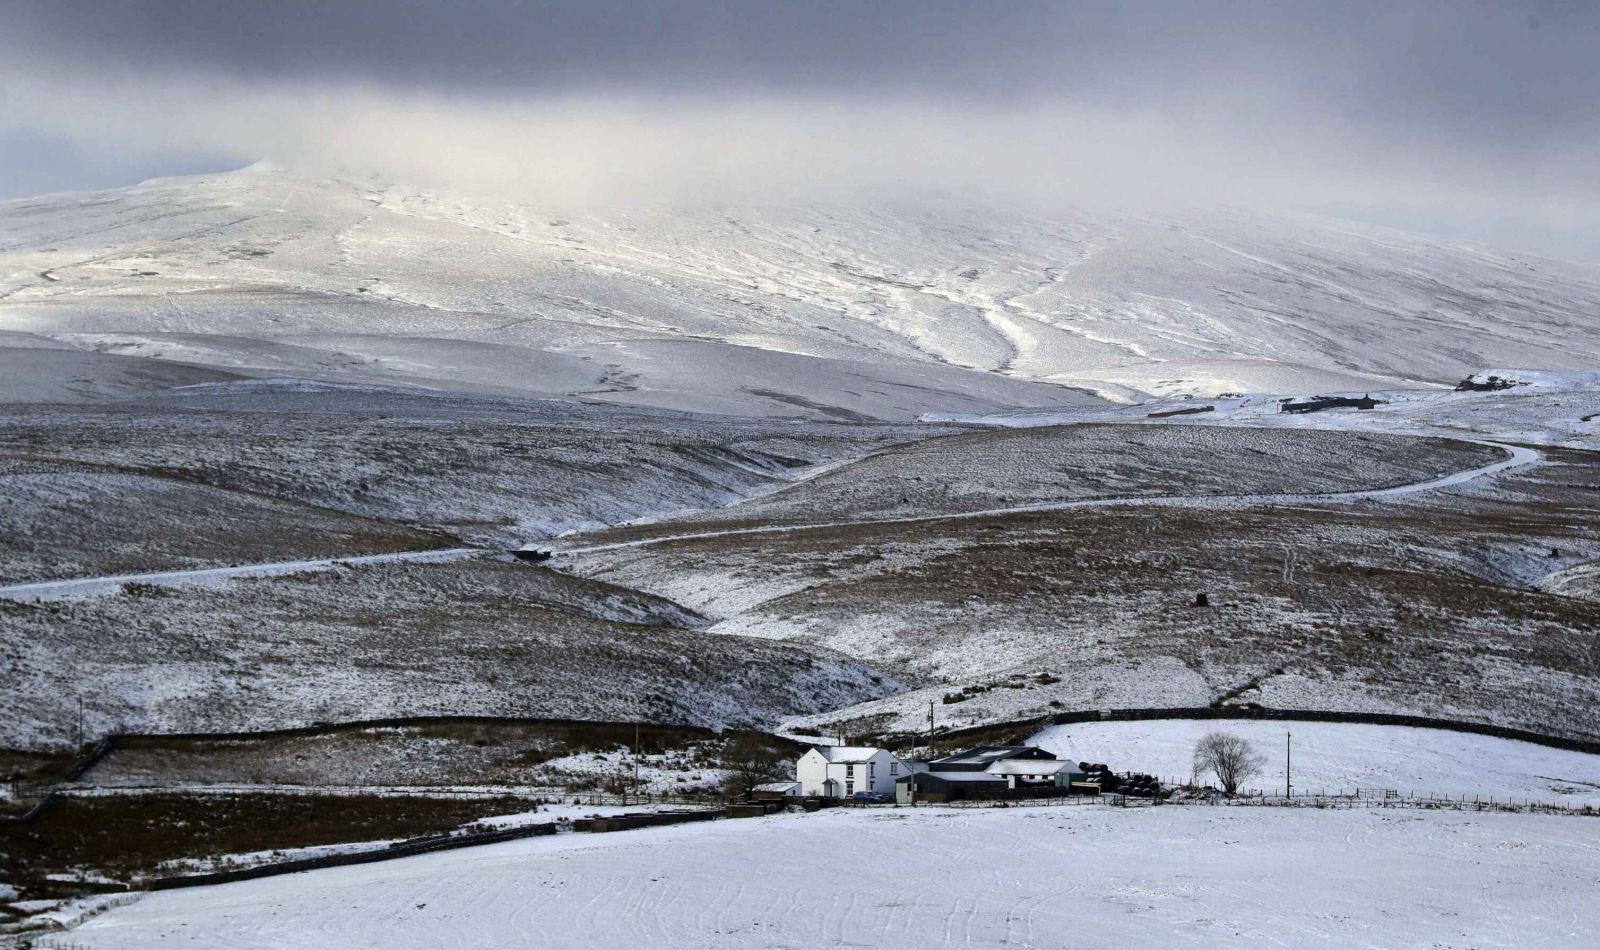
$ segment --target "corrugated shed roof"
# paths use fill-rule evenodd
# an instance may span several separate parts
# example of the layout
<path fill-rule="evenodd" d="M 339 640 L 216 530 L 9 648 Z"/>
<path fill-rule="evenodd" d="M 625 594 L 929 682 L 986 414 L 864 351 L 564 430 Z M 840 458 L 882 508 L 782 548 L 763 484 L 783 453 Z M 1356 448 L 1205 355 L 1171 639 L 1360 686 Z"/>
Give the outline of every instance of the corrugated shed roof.
<path fill-rule="evenodd" d="M 1077 772 L 1076 764 L 1061 760 L 1041 759 L 1003 759 L 989 764 L 983 774 L 1002 775 L 1052 775 L 1062 771 Z"/>
<path fill-rule="evenodd" d="M 937 764 L 981 764 L 1021 755 L 1036 755 L 1043 750 L 1030 746 L 979 746 L 934 761 Z"/>

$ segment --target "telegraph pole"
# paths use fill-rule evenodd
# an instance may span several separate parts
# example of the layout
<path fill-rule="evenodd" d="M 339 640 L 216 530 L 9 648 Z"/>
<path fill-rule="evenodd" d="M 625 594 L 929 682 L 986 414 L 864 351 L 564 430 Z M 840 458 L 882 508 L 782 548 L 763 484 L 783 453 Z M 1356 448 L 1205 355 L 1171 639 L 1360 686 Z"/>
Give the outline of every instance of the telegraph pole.
<path fill-rule="evenodd" d="M 1286 768 L 1285 785 L 1286 789 L 1285 798 L 1291 797 L 1291 791 L 1292 787 L 1291 780 L 1292 742 L 1292 733 L 1286 730 Z"/>
<path fill-rule="evenodd" d="M 635 797 L 639 797 L 640 781 L 639 763 L 640 745 L 640 723 L 636 719 L 635 726 L 635 742 L 633 748 L 633 760 L 634 782 Z"/>

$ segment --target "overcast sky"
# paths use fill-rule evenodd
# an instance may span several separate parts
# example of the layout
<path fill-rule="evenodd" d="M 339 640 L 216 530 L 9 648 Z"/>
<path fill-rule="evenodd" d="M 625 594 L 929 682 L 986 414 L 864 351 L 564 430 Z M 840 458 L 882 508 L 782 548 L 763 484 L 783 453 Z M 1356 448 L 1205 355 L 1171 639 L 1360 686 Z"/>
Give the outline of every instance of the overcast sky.
<path fill-rule="evenodd" d="M 118 185 L 157 175 L 227 168 L 267 156 L 289 164 L 369 169 L 457 186 L 521 190 L 545 200 L 571 202 L 896 184 L 978 191 L 1041 203 L 1226 202 L 1339 214 L 1600 262 L 1600 3 L 1593 0 L 1295 0 L 1031 3 L 861 2 L 426 2 L 422 0 L 115 0 L 5 0 L 0 5 L 0 196 Z"/>

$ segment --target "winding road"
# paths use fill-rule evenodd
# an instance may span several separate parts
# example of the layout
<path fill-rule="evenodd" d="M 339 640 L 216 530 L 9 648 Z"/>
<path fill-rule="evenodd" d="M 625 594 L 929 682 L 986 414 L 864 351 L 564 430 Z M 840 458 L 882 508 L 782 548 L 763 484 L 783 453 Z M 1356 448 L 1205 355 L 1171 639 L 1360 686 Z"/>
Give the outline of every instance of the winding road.
<path fill-rule="evenodd" d="M 681 541 L 745 535 L 779 534 L 845 527 L 902 524 L 987 518 L 1007 515 L 1077 509 L 1140 506 L 1170 507 L 1241 506 L 1256 507 L 1365 500 L 1383 500 L 1443 489 L 1539 462 L 1544 455 L 1531 448 L 1483 440 L 1461 440 L 1505 450 L 1507 457 L 1497 462 L 1419 482 L 1382 488 L 1322 493 L 1280 493 L 1276 494 L 1125 496 L 1042 503 L 973 511 L 891 518 L 750 527 L 683 533 L 577 547 L 547 546 L 557 556 L 577 555 Z"/>
<path fill-rule="evenodd" d="M 1496 462 L 1423 481 L 1390 487 L 1339 492 L 1238 495 L 1184 495 L 1112 497 L 1035 504 L 974 511 L 892 518 L 749 527 L 669 534 L 640 539 L 583 546 L 563 547 L 558 543 L 546 546 L 561 557 L 684 541 L 736 536 L 781 534 L 855 526 L 866 526 L 977 519 L 1025 513 L 1091 508 L 1143 506 L 1163 507 L 1182 506 L 1271 506 L 1396 498 L 1450 487 L 1539 462 L 1544 457 L 1535 449 L 1483 440 L 1465 440 L 1500 449 L 1508 456 Z M 80 599 L 114 593 L 129 583 L 162 586 L 209 584 L 235 578 L 265 577 L 330 569 L 338 565 L 356 566 L 389 563 L 438 563 L 495 553 L 487 548 L 463 547 L 347 557 L 337 557 L 237 566 L 164 571 L 113 576 L 29 582 L 0 587 L 0 598 L 30 602 Z"/>
<path fill-rule="evenodd" d="M 1600 580 L 1600 561 L 1593 561 L 1551 573 L 1540 579 L 1535 586 L 1539 589 L 1550 593 L 1565 594 L 1571 589 Z"/>
<path fill-rule="evenodd" d="M 488 553 L 485 549 L 468 547 L 314 559 L 222 567 L 187 569 L 98 577 L 32 582 L 0 587 L 0 598 L 22 601 L 72 600 L 115 593 L 125 584 L 144 584 L 158 586 L 204 585 L 234 578 L 266 577 L 305 572 L 329 570 L 337 566 L 358 566 L 400 562 L 419 563 L 438 563 L 463 559 Z"/>

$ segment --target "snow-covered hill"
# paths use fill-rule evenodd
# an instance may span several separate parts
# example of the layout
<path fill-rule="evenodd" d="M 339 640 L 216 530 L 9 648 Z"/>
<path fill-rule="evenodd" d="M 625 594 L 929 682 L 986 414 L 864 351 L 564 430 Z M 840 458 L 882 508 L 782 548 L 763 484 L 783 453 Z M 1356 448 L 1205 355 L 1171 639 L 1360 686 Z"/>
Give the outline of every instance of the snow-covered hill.
<path fill-rule="evenodd" d="M 0 351 L 9 399 L 93 398 L 149 389 L 183 363 L 221 374 L 296 376 L 563 397 L 745 415 L 904 419 L 931 411 L 981 413 L 995 409 L 1088 405 L 1099 395 L 1394 389 L 1449 382 L 1492 364 L 1575 370 L 1600 364 L 1600 269 L 1320 220 L 1217 214 L 1159 220 L 1086 214 L 1037 216 L 944 198 L 856 205 L 667 208 L 584 214 L 429 194 L 374 179 L 315 180 L 263 165 L 228 174 L 158 180 L 127 189 L 0 202 Z M 125 364 L 87 354 L 149 358 L 150 372 L 131 380 Z"/>

